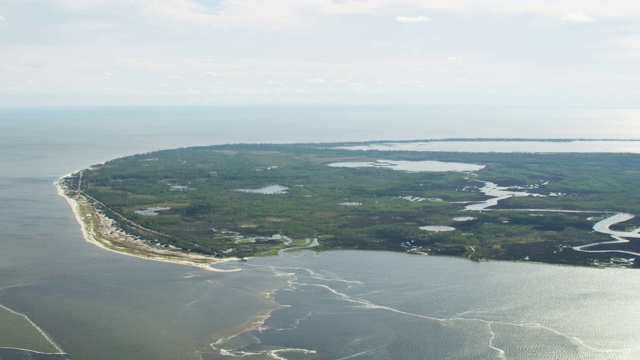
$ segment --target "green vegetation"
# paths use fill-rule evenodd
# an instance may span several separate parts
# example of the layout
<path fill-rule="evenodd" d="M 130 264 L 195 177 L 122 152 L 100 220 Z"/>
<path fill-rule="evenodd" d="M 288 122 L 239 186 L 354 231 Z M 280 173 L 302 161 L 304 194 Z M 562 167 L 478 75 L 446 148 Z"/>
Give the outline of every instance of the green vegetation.
<path fill-rule="evenodd" d="M 640 158 L 633 154 L 561 154 L 465 153 L 340 150 L 333 148 L 345 144 L 314 144 L 264 145 L 232 145 L 186 148 L 135 155 L 101 164 L 65 179 L 68 189 L 81 191 L 95 200 L 94 204 L 126 231 L 143 237 L 151 243 L 175 246 L 190 251 L 222 257 L 233 256 L 239 257 L 275 254 L 279 249 L 301 245 L 317 238 L 320 244 L 316 249 L 372 249 L 461 256 L 477 259 L 529 260 L 551 263 L 586 265 L 606 261 L 621 254 L 576 252 L 570 247 L 610 240 L 608 235 L 592 232 L 593 217 L 604 217 L 602 211 L 640 213 Z M 326 166 L 332 162 L 374 161 L 379 159 L 420 161 L 429 160 L 483 164 L 485 168 L 472 174 L 460 172 L 406 172 L 374 167 L 348 168 Z M 489 198 L 478 190 L 483 184 L 477 181 L 491 181 L 501 186 L 539 186 L 529 191 L 546 197 L 515 197 L 502 201 L 490 211 L 465 211 L 463 202 L 479 201 Z M 275 185 L 288 187 L 285 193 L 269 194 L 242 192 L 237 189 L 258 189 Z M 455 232 L 429 232 L 419 228 L 428 225 L 454 226 Z M 558 213 L 527 211 L 522 209 L 550 209 L 581 210 L 585 213 Z M 165 206 L 154 216 L 140 214 L 135 211 Z M 639 252 L 640 246 L 632 242 L 614 247 Z M 454 221 L 459 216 L 472 216 L 474 221 Z M 293 239 L 289 244 L 274 235 L 279 234 Z M 405 197 L 422 198 L 411 202 Z"/>

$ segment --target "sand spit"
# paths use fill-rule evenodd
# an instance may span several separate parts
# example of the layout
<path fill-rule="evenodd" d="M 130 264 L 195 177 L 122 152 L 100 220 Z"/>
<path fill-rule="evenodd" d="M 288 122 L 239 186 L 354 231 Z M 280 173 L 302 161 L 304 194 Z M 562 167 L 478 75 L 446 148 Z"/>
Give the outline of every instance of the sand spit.
<path fill-rule="evenodd" d="M 239 271 L 241 269 L 227 270 L 216 269 L 211 266 L 217 263 L 236 260 L 231 258 L 222 259 L 172 248 L 161 248 L 149 245 L 149 243 L 118 228 L 115 221 L 108 217 L 101 211 L 92 205 L 85 195 L 80 192 L 70 191 L 63 182 L 67 175 L 54 183 L 60 196 L 65 197 L 81 227 L 83 235 L 86 241 L 107 250 L 130 256 L 152 260 L 199 267 L 208 271 L 221 272 Z"/>

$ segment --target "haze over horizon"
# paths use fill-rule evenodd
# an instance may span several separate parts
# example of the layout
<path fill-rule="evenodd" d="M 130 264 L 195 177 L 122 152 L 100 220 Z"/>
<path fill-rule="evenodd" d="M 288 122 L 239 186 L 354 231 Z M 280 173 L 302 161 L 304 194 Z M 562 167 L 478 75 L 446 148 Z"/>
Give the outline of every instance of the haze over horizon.
<path fill-rule="evenodd" d="M 311 104 L 371 104 L 380 103 L 458 105 L 614 107 L 639 107 L 640 1 L 511 1 L 505 0 L 428 2 L 417 0 L 230 0 L 208 1 L 184 0 L 0 0 L 0 106 L 95 105 Z"/>

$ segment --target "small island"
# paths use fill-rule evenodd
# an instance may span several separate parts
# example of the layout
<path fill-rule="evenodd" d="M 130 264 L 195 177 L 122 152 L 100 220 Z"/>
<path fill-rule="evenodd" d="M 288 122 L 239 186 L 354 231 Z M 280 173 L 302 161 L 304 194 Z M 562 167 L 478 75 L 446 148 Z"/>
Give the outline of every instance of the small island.
<path fill-rule="evenodd" d="M 293 144 L 235 144 L 165 150 L 119 158 L 66 176 L 56 183 L 61 194 L 69 200 L 87 240 L 107 249 L 136 256 L 200 266 L 212 270 L 211 264 L 220 261 L 281 254 L 285 252 L 311 248 L 316 251 L 348 249 L 397 251 L 419 256 L 438 255 L 462 257 L 477 261 L 492 260 L 529 261 L 556 264 L 609 267 L 638 267 L 635 257 L 640 256 L 640 222 L 634 215 L 640 213 L 640 155 L 617 153 L 485 153 L 384 150 L 380 142 L 367 143 Z"/>

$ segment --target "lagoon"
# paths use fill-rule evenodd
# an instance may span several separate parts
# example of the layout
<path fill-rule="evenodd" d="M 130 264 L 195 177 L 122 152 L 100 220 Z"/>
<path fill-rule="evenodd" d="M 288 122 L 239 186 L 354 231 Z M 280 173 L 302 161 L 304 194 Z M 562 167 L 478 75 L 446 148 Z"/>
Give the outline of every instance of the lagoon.
<path fill-rule="evenodd" d="M 447 171 L 466 172 L 471 172 L 483 169 L 486 166 L 482 165 L 460 163 L 435 161 L 405 161 L 383 160 L 378 160 L 375 162 L 340 162 L 327 164 L 328 166 L 335 167 L 341 167 L 354 168 L 365 167 L 386 168 L 398 171 L 415 172 L 443 172 Z"/>
<path fill-rule="evenodd" d="M 172 209 L 169 207 L 150 207 L 148 208 L 136 210 L 134 212 L 141 215 L 148 216 L 155 216 L 159 215 L 159 211 L 163 211 Z"/>
<path fill-rule="evenodd" d="M 267 194 L 282 194 L 286 193 L 289 188 L 284 186 L 278 185 L 272 185 L 270 186 L 266 186 L 262 188 L 254 189 L 237 189 L 236 191 L 248 193 Z"/>
<path fill-rule="evenodd" d="M 433 226 L 424 226 L 418 227 L 422 230 L 433 232 L 439 232 L 454 231 L 455 229 L 454 227 L 446 226 L 441 226 L 435 225 Z"/>

